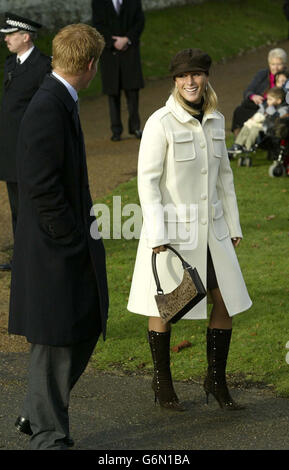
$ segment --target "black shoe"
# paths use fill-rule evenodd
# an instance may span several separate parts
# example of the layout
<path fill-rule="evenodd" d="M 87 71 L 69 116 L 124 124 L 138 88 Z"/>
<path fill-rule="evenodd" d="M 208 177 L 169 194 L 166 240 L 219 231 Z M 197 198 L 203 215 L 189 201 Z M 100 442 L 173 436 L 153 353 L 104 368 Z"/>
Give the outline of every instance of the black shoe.
<path fill-rule="evenodd" d="M 7 263 L 3 264 L 0 264 L 0 271 L 11 271 L 12 268 L 11 263 Z"/>
<path fill-rule="evenodd" d="M 111 138 L 111 142 L 112 141 L 116 142 L 114 141 L 119 141 L 121 140 L 121 136 L 118 134 L 113 134 Z"/>
<path fill-rule="evenodd" d="M 15 424 L 15 426 L 18 431 L 31 436 L 33 433 L 31 429 L 30 422 L 29 420 L 23 417 L 19 416 L 16 421 Z M 74 442 L 72 438 L 68 437 L 65 437 L 63 440 L 64 444 L 70 447 L 74 446 Z"/>
<path fill-rule="evenodd" d="M 140 130 L 136 130 L 131 134 L 134 134 L 137 139 L 141 139 L 142 135 L 142 131 Z"/>
<path fill-rule="evenodd" d="M 16 421 L 15 424 L 15 426 L 18 431 L 28 435 L 32 435 L 33 434 L 31 429 L 29 420 L 23 417 L 19 416 Z"/>

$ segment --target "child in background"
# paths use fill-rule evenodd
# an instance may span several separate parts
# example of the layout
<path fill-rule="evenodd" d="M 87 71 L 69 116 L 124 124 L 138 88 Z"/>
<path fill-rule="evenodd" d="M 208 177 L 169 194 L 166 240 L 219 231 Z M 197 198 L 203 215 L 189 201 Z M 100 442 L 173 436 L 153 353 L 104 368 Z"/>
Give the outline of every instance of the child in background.
<path fill-rule="evenodd" d="M 286 94 L 283 88 L 275 87 L 268 90 L 266 102 L 261 104 L 258 111 L 250 119 L 245 122 L 232 147 L 228 151 L 229 155 L 236 155 L 246 151 L 252 150 L 260 131 L 267 132 L 273 125 L 276 119 L 283 117 L 289 113 L 289 106 L 285 102 L 285 98 Z"/>
<path fill-rule="evenodd" d="M 289 78 L 289 73 L 286 68 L 285 70 L 280 71 L 275 74 L 275 86 L 279 87 L 284 88 L 285 85 Z"/>

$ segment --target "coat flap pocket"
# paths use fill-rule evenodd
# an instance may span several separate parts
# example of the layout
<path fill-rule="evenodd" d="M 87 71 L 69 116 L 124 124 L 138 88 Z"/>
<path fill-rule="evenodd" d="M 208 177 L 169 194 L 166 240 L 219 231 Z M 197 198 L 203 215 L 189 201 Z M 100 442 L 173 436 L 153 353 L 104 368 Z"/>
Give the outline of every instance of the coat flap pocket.
<path fill-rule="evenodd" d="M 196 248 L 198 240 L 198 225 L 196 221 L 184 221 L 172 222 L 168 221 L 165 222 L 167 238 L 169 239 L 171 244 L 175 244 L 188 245 L 192 249 Z"/>
<path fill-rule="evenodd" d="M 224 129 L 213 129 L 212 132 L 212 138 L 216 140 L 224 140 L 225 138 L 225 133 Z"/>
<path fill-rule="evenodd" d="M 222 203 L 220 200 L 215 203 L 216 204 L 212 204 L 212 216 L 214 220 L 221 218 L 223 216 L 223 212 Z"/>
<path fill-rule="evenodd" d="M 177 143 L 179 143 L 193 141 L 193 132 L 191 131 L 181 131 L 177 132 L 173 132 L 173 141 Z"/>
<path fill-rule="evenodd" d="M 164 208 L 164 220 L 168 222 L 173 222 L 177 223 L 182 222 L 193 222 L 197 220 L 198 216 L 198 205 L 196 204 L 191 204 L 188 206 L 184 204 L 180 204 L 179 206 L 171 206 L 169 205 Z"/>

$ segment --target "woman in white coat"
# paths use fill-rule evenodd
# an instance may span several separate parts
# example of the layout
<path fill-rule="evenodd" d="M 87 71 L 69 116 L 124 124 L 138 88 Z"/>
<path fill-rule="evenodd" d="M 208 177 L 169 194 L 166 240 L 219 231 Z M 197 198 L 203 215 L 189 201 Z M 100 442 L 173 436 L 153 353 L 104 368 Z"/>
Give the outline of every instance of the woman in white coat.
<path fill-rule="evenodd" d="M 247 291 L 235 252 L 242 236 L 232 174 L 225 144 L 224 117 L 217 110 L 217 97 L 209 82 L 210 56 L 199 49 L 184 49 L 172 59 L 170 70 L 174 80 L 174 89 L 165 106 L 154 113 L 146 122 L 140 147 L 138 170 L 138 190 L 143 213 L 144 223 L 138 249 L 128 305 L 128 311 L 149 316 L 148 334 L 154 366 L 154 375 L 152 387 L 161 406 L 179 411 L 184 410 L 174 390 L 170 370 L 170 324 L 162 323 L 155 301 L 156 287 L 151 265 L 152 250 L 157 254 L 157 270 L 164 292 L 170 292 L 180 284 L 183 274 L 183 268 L 177 257 L 165 245 L 170 244 L 176 248 L 188 263 L 197 268 L 203 282 L 210 294 L 213 305 L 207 330 L 207 349 L 208 369 L 204 384 L 207 400 L 210 393 L 214 396 L 222 408 L 232 410 L 241 408 L 231 397 L 226 382 L 225 371 L 232 330 L 232 316 L 249 308 L 252 304 Z M 185 315 L 184 319 L 199 319 L 207 317 L 207 300 L 206 298 Z"/>

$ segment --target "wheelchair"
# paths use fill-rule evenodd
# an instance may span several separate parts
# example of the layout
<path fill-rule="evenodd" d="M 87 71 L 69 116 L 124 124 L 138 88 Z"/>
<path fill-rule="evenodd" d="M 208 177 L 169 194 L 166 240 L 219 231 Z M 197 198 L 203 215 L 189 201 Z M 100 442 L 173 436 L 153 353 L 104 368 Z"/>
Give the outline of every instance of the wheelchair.
<path fill-rule="evenodd" d="M 270 166 L 268 171 L 269 177 L 274 177 L 289 176 L 289 117 L 282 118 L 277 118 L 267 130 L 266 133 L 260 131 L 255 143 L 252 148 L 248 150 L 243 147 L 243 148 L 238 149 L 238 159 L 237 163 L 239 167 L 243 166 L 250 167 L 252 166 L 252 155 L 256 154 L 258 149 L 265 150 L 267 151 L 267 159 L 273 162 Z"/>
<path fill-rule="evenodd" d="M 274 134 L 273 139 L 275 140 L 274 145 L 273 162 L 270 166 L 268 171 L 269 177 L 274 177 L 289 176 L 289 117 L 285 117 L 277 120 L 274 126 Z"/>

